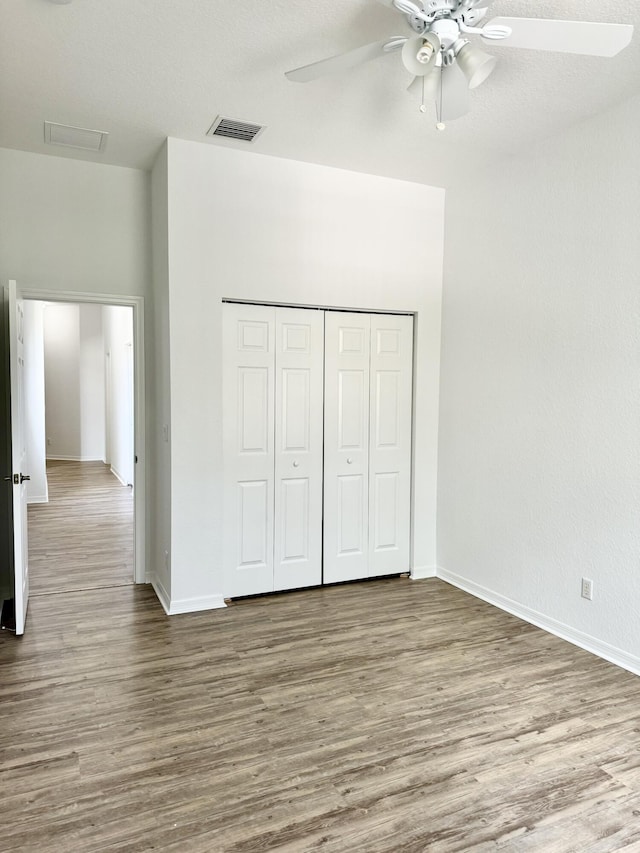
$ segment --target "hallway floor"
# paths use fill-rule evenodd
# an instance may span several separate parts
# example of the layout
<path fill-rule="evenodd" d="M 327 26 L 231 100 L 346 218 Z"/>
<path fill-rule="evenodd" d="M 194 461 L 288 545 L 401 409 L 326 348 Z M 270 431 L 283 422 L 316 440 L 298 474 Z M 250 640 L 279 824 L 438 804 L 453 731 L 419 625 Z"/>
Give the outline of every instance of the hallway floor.
<path fill-rule="evenodd" d="M 131 489 L 122 485 L 103 462 L 83 462 L 50 460 L 46 463 L 50 501 L 46 504 L 32 504 L 28 507 L 30 596 L 133 584 L 134 570 L 134 506 Z"/>

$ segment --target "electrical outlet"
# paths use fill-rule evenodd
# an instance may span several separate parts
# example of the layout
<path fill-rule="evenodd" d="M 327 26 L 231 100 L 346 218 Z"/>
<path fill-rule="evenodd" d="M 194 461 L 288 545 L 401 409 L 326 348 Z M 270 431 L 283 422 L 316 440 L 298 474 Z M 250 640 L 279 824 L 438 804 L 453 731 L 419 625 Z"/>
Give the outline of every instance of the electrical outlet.
<path fill-rule="evenodd" d="M 593 599 L 593 584 L 592 580 L 583 577 L 581 584 L 581 596 L 586 599 L 591 600 Z"/>

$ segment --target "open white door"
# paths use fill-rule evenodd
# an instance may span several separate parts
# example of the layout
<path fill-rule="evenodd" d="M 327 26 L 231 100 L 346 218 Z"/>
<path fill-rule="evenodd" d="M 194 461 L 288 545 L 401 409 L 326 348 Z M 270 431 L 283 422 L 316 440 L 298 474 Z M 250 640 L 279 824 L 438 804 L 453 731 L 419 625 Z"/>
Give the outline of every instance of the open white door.
<path fill-rule="evenodd" d="M 16 634 L 20 635 L 24 633 L 29 591 L 27 521 L 27 498 L 25 481 L 30 479 L 24 473 L 26 465 L 26 445 L 24 409 L 24 306 L 15 281 L 10 281 L 8 288 L 9 320 L 10 401 L 13 493 L 13 530 L 15 593 L 14 597 Z"/>

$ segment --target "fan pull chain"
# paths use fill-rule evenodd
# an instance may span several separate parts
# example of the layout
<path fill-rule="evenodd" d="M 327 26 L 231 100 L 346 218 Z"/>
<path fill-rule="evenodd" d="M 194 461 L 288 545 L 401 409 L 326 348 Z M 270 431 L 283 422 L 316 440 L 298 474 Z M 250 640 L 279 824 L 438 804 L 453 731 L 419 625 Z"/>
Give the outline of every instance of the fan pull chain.
<path fill-rule="evenodd" d="M 446 129 L 446 125 L 442 120 L 442 110 L 443 88 L 443 69 L 440 70 L 439 91 L 439 96 L 436 100 L 436 119 L 437 117 L 436 128 L 437 130 L 442 131 Z"/>

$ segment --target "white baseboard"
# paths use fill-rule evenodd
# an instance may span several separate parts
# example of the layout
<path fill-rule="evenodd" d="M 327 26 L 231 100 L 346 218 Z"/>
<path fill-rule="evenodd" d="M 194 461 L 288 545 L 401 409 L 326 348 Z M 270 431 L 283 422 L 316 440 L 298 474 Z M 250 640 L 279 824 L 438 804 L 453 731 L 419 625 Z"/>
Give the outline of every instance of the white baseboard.
<path fill-rule="evenodd" d="M 113 466 L 110 466 L 110 471 L 123 486 L 128 486 L 130 485 Z"/>
<path fill-rule="evenodd" d="M 222 595 L 216 595 L 214 596 L 206 596 L 184 599 L 172 600 L 168 615 L 172 615 L 203 611 L 221 608 L 226 608 L 227 606 Z"/>
<path fill-rule="evenodd" d="M 77 456 L 56 454 L 54 455 L 46 455 L 46 461 L 66 461 L 89 462 L 103 462 L 102 457 L 86 456 Z"/>
<path fill-rule="evenodd" d="M 36 504 L 47 503 L 49 502 L 48 491 L 48 480 L 45 475 L 45 491 L 44 495 L 40 495 L 28 496 L 27 504 Z"/>
<path fill-rule="evenodd" d="M 167 615 L 174 615 L 223 608 L 227 606 L 222 595 L 208 596 L 203 596 L 194 598 L 171 600 L 164 587 L 157 577 L 150 581 Z"/>
<path fill-rule="evenodd" d="M 640 675 L 640 658 L 547 616 L 454 573 L 438 567 L 436 573 L 438 578 L 519 618 L 544 630 L 634 674 Z"/>
<path fill-rule="evenodd" d="M 166 614 L 170 616 L 170 596 L 169 596 L 160 580 L 156 576 L 148 578 L 148 582 L 150 582 Z"/>
<path fill-rule="evenodd" d="M 413 580 L 417 580 L 436 577 L 437 575 L 436 566 L 421 566 L 411 568 L 410 577 Z"/>

